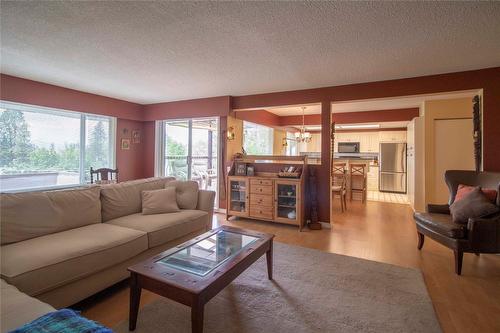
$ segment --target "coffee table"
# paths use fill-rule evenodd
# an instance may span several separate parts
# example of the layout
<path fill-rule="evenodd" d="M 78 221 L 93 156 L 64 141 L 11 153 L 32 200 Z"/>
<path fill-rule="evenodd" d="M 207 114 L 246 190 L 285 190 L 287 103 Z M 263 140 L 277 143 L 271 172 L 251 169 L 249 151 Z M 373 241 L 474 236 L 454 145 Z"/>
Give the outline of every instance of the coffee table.
<path fill-rule="evenodd" d="M 136 327 L 139 306 L 142 288 L 148 290 L 165 297 L 191 307 L 192 332 L 198 333 L 203 331 L 204 305 L 216 295 L 265 253 L 266 254 L 268 278 L 272 280 L 273 235 L 227 226 L 222 226 L 201 235 L 151 258 L 128 268 L 131 273 L 130 286 L 130 299 L 129 330 L 133 331 Z"/>

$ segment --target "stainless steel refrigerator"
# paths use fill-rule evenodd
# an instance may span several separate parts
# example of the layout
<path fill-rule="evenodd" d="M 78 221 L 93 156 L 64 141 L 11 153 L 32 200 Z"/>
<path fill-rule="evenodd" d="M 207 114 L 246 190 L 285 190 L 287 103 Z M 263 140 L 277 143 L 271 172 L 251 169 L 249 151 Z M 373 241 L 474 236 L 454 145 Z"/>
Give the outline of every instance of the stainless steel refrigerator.
<path fill-rule="evenodd" d="M 388 142 L 386 143 L 380 143 L 379 174 L 379 190 L 382 192 L 387 192 L 406 193 L 407 189 L 407 182 L 406 143 L 394 143 Z"/>

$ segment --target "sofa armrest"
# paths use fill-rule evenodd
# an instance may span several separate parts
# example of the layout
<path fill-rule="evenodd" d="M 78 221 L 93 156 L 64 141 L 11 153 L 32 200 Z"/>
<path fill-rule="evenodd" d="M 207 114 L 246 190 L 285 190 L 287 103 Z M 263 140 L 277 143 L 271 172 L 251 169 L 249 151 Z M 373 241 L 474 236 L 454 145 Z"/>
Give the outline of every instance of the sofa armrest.
<path fill-rule="evenodd" d="M 500 214 L 487 218 L 469 218 L 468 225 L 467 225 L 469 241 L 472 249 L 478 252 L 500 253 Z"/>
<path fill-rule="evenodd" d="M 428 204 L 427 207 L 427 211 L 428 213 L 447 214 L 449 215 L 450 213 L 449 205 L 447 204 L 442 205 L 432 204 Z"/>
<path fill-rule="evenodd" d="M 214 209 L 215 195 L 215 191 L 199 190 L 198 196 L 198 200 L 197 209 L 200 210 L 207 212 L 209 216 L 207 224 L 207 230 L 211 230 L 212 228 L 212 224 Z"/>

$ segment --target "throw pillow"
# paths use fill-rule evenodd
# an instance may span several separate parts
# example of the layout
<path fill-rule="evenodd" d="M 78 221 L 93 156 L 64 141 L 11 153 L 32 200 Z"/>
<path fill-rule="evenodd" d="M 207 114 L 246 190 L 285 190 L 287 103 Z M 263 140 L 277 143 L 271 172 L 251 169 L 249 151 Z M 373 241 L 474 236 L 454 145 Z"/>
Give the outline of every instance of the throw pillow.
<path fill-rule="evenodd" d="M 142 214 L 146 215 L 177 212 L 180 210 L 177 203 L 175 188 L 167 188 L 163 189 L 147 191 L 142 191 Z"/>
<path fill-rule="evenodd" d="M 500 210 L 499 207 L 492 203 L 490 201 L 482 191 L 480 187 L 476 187 L 462 199 L 453 203 L 450 207 L 450 211 L 452 216 L 453 222 L 461 224 L 466 224 L 469 218 L 476 218 L 486 216 L 491 214 L 496 213 Z"/>
<path fill-rule="evenodd" d="M 196 209 L 198 201 L 198 183 L 195 181 L 172 181 L 165 184 L 166 188 L 171 187 L 175 188 L 177 201 L 178 206 L 182 209 Z"/>
<path fill-rule="evenodd" d="M 475 187 L 467 185 L 459 184 L 457 192 L 455 198 L 455 202 L 461 200 L 471 192 L 473 191 Z M 481 189 L 481 190 L 485 195 L 492 203 L 496 203 L 497 191 L 494 189 Z"/>

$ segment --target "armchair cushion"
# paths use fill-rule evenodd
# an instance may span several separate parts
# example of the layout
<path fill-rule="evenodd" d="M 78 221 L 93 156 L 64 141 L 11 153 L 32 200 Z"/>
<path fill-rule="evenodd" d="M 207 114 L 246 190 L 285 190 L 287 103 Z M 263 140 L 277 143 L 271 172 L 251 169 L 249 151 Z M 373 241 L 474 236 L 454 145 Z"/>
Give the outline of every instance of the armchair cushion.
<path fill-rule="evenodd" d="M 456 196 L 455 197 L 455 202 L 458 201 L 462 200 L 464 198 L 471 192 L 475 189 L 475 187 L 461 184 L 459 184 Z M 497 190 L 495 189 L 481 188 L 481 190 L 489 200 L 493 203 L 497 202 L 496 201 L 497 194 Z"/>
<path fill-rule="evenodd" d="M 479 186 L 475 188 L 462 199 L 454 202 L 450 207 L 450 211 L 452 216 L 453 222 L 463 224 L 467 224 L 469 218 L 476 218 L 490 215 L 499 212 L 499 207 L 492 203 L 481 190 Z"/>
<path fill-rule="evenodd" d="M 425 228 L 451 238 L 460 239 L 465 238 L 466 234 L 466 226 L 459 224 L 453 222 L 451 215 L 446 214 L 428 213 L 415 213 L 414 217 L 417 224 Z"/>

